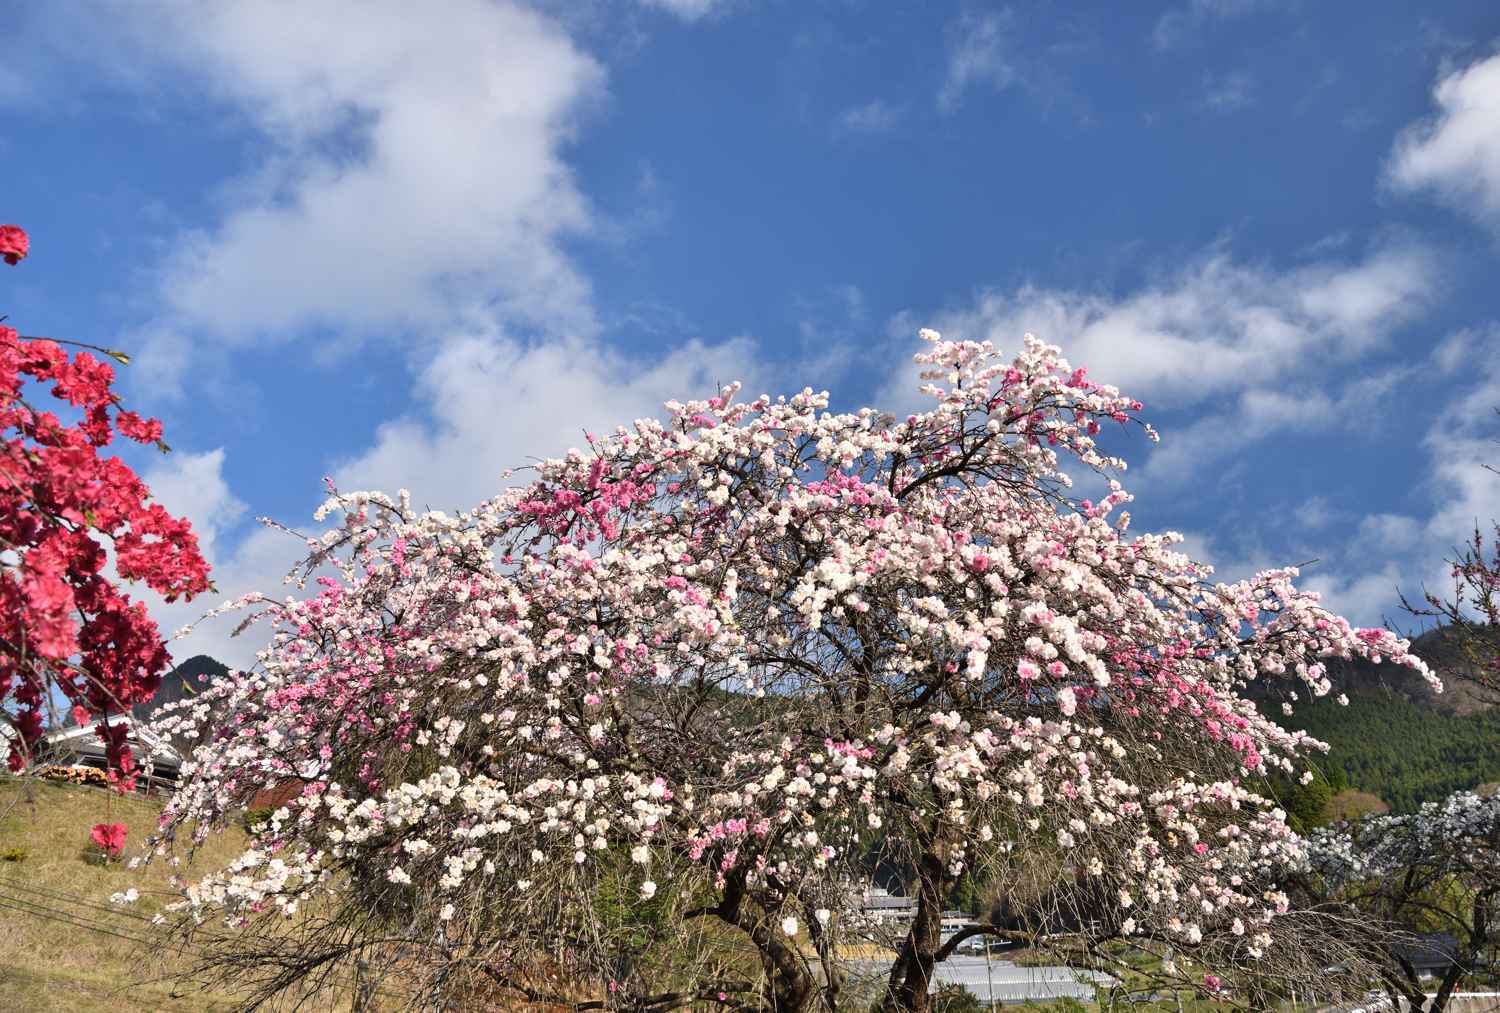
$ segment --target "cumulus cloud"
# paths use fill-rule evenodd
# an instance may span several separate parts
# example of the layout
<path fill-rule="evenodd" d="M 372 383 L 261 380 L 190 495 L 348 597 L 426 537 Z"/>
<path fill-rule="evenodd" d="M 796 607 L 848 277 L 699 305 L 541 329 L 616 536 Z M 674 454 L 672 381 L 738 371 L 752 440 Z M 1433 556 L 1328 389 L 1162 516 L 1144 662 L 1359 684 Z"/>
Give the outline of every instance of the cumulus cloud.
<path fill-rule="evenodd" d="M 280 339 L 313 351 L 380 337 L 405 337 L 415 376 L 410 402 L 397 401 L 366 447 L 331 465 L 343 487 L 410 488 L 420 502 L 453 511 L 499 491 L 501 470 L 583 443 L 582 427 L 604 428 L 658 411 L 664 399 L 711 393 L 720 382 L 759 374 L 749 340 L 685 344 L 651 359 L 630 359 L 612 350 L 601 337 L 588 282 L 563 250 L 564 240 L 595 227 L 594 216 L 565 159 L 565 148 L 604 81 L 604 71 L 553 22 L 520 4 L 498 0 L 451 0 L 439 16 L 413 16 L 408 4 L 339 0 L 313 5 L 254 0 L 198 6 L 163 1 L 122 7 L 118 24 L 86 30 L 107 33 L 117 79 L 145 94 L 188 82 L 252 128 L 266 144 L 257 164 L 226 186 L 217 221 L 178 240 L 179 253 L 160 266 L 159 311 L 140 333 L 159 354 L 139 357 L 153 384 L 167 384 L 193 348 L 181 335 L 210 340 L 223 350 Z M 168 504 L 194 518 L 224 598 L 255 590 L 279 597 L 282 577 L 306 549 L 301 540 L 264 528 L 229 544 L 242 506 L 224 481 L 222 450 L 202 455 L 178 455 L 148 476 Z M 202 624 L 173 654 L 211 653 L 230 663 L 248 664 L 261 637 L 229 638 L 235 619 Z M 202 600 L 153 609 L 166 630 L 192 622 L 216 602 Z M 711 3 L 679 1 L 662 5 L 686 18 L 708 13 Z"/>
<path fill-rule="evenodd" d="M 415 506 L 457 512 L 495 495 L 506 485 L 501 473 L 586 444 L 585 431 L 604 432 L 643 416 L 660 416 L 664 400 L 714 395 L 721 384 L 737 378 L 758 393 L 768 381 L 754 343 L 745 337 L 711 345 L 692 341 L 653 359 L 633 360 L 585 338 L 526 343 L 489 329 L 446 339 L 415 382 L 410 410 L 380 426 L 367 448 L 330 468 L 341 489 L 411 490 Z M 306 550 L 305 542 L 283 530 L 261 526 L 226 548 L 222 536 L 244 510 L 223 481 L 223 451 L 175 456 L 145 476 L 166 506 L 191 518 L 212 564 L 219 595 L 168 605 L 153 596 L 145 596 L 166 634 L 192 624 L 193 632 L 169 645 L 178 660 L 203 652 L 234 666 L 249 666 L 264 640 L 264 626 L 231 635 L 246 613 L 238 612 L 201 623 L 197 619 L 220 602 L 255 591 L 276 599 L 301 592 L 284 580 Z M 307 518 L 279 518 L 291 528 L 314 534 Z"/>
<path fill-rule="evenodd" d="M 342 488 L 410 489 L 415 503 L 445 510 L 466 508 L 499 492 L 502 472 L 585 445 L 585 431 L 606 432 L 644 416 L 659 416 L 664 400 L 714 396 L 720 384 L 740 379 L 752 390 L 765 381 L 752 341 L 737 338 L 714 346 L 692 341 L 657 359 L 637 362 L 598 344 L 575 339 L 529 344 L 491 332 L 451 339 L 420 375 L 414 391 L 419 409 L 381 426 L 371 447 L 337 466 L 334 475 Z"/>
<path fill-rule="evenodd" d="M 204 653 L 235 669 L 253 666 L 256 652 L 265 645 L 269 628 L 262 625 L 251 626 L 237 634 L 236 630 L 251 613 L 240 610 L 204 621 L 202 617 L 216 606 L 254 591 L 274 600 L 304 595 L 288 578 L 295 565 L 307 554 L 306 543 L 283 530 L 260 526 L 213 559 L 212 578 L 220 594 L 205 594 L 191 602 L 153 603 L 151 609 L 165 636 L 169 637 L 168 649 L 177 662 Z"/>
<path fill-rule="evenodd" d="M 1390 183 L 1403 190 L 1429 192 L 1487 224 L 1500 230 L 1500 53 L 1443 76 L 1434 87 L 1433 100 L 1437 110 L 1431 118 L 1407 128 L 1398 138 L 1387 169 Z"/>
<path fill-rule="evenodd" d="M 302 549 L 297 540 L 281 532 L 259 531 L 231 546 L 226 538 L 245 513 L 246 505 L 233 493 L 224 475 L 225 451 L 220 448 L 200 453 L 176 451 L 142 471 L 142 478 L 152 490 L 154 499 L 174 514 L 188 518 L 199 541 L 200 550 L 213 568 L 212 577 L 221 594 L 231 597 L 255 588 L 273 592 Z M 180 661 L 197 654 L 208 654 L 236 667 L 251 664 L 257 643 L 253 637 L 233 639 L 229 636 L 238 619 L 225 619 L 209 624 L 189 638 L 168 643 L 174 658 Z M 130 587 L 132 596 L 144 601 L 168 638 L 216 605 L 220 598 L 209 592 L 190 602 L 180 601 L 169 604 L 142 584 Z"/>
<path fill-rule="evenodd" d="M 456 308 L 475 306 L 546 332 L 589 334 L 597 331 L 589 285 L 560 247 L 564 237 L 591 229 L 591 212 L 561 154 L 589 100 L 603 91 L 604 70 L 551 21 L 516 3 L 453 0 L 437 15 L 414 16 L 406 3 L 341 0 L 315 4 L 245 0 L 201 6 L 165 2 L 130 5 L 104 46 L 142 89 L 185 79 L 231 109 L 264 138 L 267 155 L 231 188 L 218 223 L 179 238 L 175 253 L 160 269 L 160 316 L 144 330 L 162 362 L 182 361 L 182 347 L 170 337 L 185 332 L 234 344 L 304 335 L 314 328 L 347 339 L 371 334 L 424 336 L 451 323 Z M 170 379 L 170 368 L 157 369 L 157 380 Z"/>
<path fill-rule="evenodd" d="M 153 498 L 173 514 L 187 518 L 197 535 L 201 552 L 208 558 L 213 558 L 220 536 L 239 520 L 246 509 L 245 504 L 234 495 L 223 475 L 224 449 L 219 448 L 200 453 L 175 451 L 142 472 L 142 479 L 151 490 Z"/>

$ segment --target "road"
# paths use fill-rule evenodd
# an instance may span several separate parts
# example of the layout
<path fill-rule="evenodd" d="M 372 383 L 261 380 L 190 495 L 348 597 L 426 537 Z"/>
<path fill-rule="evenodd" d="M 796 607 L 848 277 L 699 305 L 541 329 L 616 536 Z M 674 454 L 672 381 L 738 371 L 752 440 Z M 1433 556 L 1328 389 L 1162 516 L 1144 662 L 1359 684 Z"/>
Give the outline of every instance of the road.
<path fill-rule="evenodd" d="M 987 968 L 984 956 L 952 956 L 937 967 L 934 988 L 954 984 L 962 985 L 979 1000 L 1002 1002 L 1066 998 L 1093 1000 L 1096 988 L 1090 981 L 1108 982 L 1108 976 L 1098 972 L 1081 971 L 1059 966 L 1033 967 L 1021 966 L 992 957 Z M 890 962 L 856 961 L 850 964 L 850 974 L 863 978 L 880 978 L 889 973 Z"/>

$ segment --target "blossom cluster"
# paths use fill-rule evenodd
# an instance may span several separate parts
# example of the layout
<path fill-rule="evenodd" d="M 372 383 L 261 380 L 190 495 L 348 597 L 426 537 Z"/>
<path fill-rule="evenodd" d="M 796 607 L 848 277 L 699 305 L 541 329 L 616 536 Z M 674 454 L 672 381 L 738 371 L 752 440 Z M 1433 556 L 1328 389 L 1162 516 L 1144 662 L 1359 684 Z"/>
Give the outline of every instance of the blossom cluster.
<path fill-rule="evenodd" d="M 1280 811 L 1248 786 L 1271 769 L 1293 771 L 1313 740 L 1281 727 L 1241 691 L 1257 680 L 1324 695 L 1328 658 L 1361 656 L 1430 671 L 1389 631 L 1356 629 L 1296 586 L 1293 568 L 1225 584 L 1179 550 L 1181 535 L 1130 535 L 1123 461 L 1100 447 L 1105 428 L 1136 425 L 1142 405 L 1069 364 L 1058 348 L 1030 336 L 1010 360 L 987 342 L 953 342 L 924 331 L 928 410 L 899 419 L 872 408 L 834 413 L 826 391 L 740 401 L 736 384 L 707 399 L 667 403 L 665 420 L 643 419 L 538 465 L 531 480 L 457 515 L 414 511 L 406 494 L 333 493 L 318 516 L 342 521 L 309 545 L 316 592 L 279 601 L 256 594 L 229 604 L 272 628 L 259 662 L 170 711 L 158 731 L 200 740 L 162 817 L 161 849 L 185 833 L 200 841 L 263 787 L 296 782 L 302 791 L 255 830 L 253 845 L 229 867 L 185 885 L 181 911 L 241 922 L 263 911 L 292 911 L 312 896 L 378 896 L 436 939 L 486 947 L 500 923 L 517 937 L 563 931 L 551 913 L 625 867 L 644 903 L 676 876 L 721 899 L 715 910 L 778 960 L 777 939 L 806 926 L 817 942 L 839 927 L 830 914 L 871 832 L 906 841 L 948 876 L 1041 852 L 1111 899 L 1107 930 L 1194 945 L 1221 933 L 1259 956 L 1287 903 L 1273 876 L 1301 852 Z M 1075 501 L 1067 466 L 1098 474 L 1102 496 Z"/>
<path fill-rule="evenodd" d="M 1500 794 L 1479 795 L 1473 792 L 1458 792 L 1441 801 L 1424 803 L 1416 813 L 1367 816 L 1361 821 L 1316 829 L 1310 837 L 1307 852 L 1307 868 L 1319 874 L 1327 885 L 1335 890 L 1357 883 L 1401 876 L 1413 868 L 1443 862 L 1447 856 L 1460 856 L 1466 869 L 1483 871 L 1492 883 L 1500 884 Z"/>
<path fill-rule="evenodd" d="M 153 694 L 170 659 L 154 620 L 111 579 L 107 561 L 124 581 L 140 581 L 170 601 L 208 589 L 208 569 L 187 520 L 169 515 L 126 463 L 101 453 L 117 433 L 142 444 L 161 444 L 162 424 L 123 408 L 111 388 L 115 376 L 111 365 L 85 350 L 69 355 L 57 341 L 22 337 L 14 328 L 0 324 L 0 517 L 0 693 L 0 699 L 14 706 L 9 762 L 14 770 L 25 763 L 28 748 L 42 735 L 44 713 L 54 690 L 67 700 L 79 720 L 123 711 Z M 113 766 L 130 782 L 132 765 L 124 726 L 98 723 Z M 13 264 L 27 253 L 28 241 L 21 229 L 0 226 L 0 252 Z M 63 414 L 27 401 L 47 387 Z"/>

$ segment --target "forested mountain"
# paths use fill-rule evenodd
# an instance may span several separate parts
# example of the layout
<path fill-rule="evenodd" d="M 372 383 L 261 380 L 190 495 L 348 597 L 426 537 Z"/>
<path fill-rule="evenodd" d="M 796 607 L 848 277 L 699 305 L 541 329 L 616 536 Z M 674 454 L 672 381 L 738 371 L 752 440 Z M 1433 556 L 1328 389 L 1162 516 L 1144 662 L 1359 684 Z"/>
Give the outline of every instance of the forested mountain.
<path fill-rule="evenodd" d="M 1414 640 L 1413 650 L 1438 672 L 1445 684 L 1444 692 L 1436 695 L 1418 675 L 1395 665 L 1340 661 L 1329 668 L 1336 693 L 1346 693 L 1351 701 L 1344 707 L 1331 698 L 1298 703 L 1292 716 L 1279 719 L 1286 727 L 1305 730 L 1333 747 L 1319 764 L 1336 790 L 1345 786 L 1379 796 L 1396 811 L 1411 811 L 1423 802 L 1500 779 L 1500 711 L 1495 698 L 1466 677 L 1470 666 L 1449 629 L 1430 630 Z"/>
<path fill-rule="evenodd" d="M 1409 811 L 1429 801 L 1500 778 L 1500 709 L 1491 708 L 1456 716 L 1381 688 L 1352 694 L 1347 708 L 1327 699 L 1303 704 L 1284 724 L 1307 731 L 1332 745 L 1329 754 L 1318 762 L 1334 785 L 1340 785 L 1340 772 L 1347 786 L 1377 795 L 1397 811 Z"/>

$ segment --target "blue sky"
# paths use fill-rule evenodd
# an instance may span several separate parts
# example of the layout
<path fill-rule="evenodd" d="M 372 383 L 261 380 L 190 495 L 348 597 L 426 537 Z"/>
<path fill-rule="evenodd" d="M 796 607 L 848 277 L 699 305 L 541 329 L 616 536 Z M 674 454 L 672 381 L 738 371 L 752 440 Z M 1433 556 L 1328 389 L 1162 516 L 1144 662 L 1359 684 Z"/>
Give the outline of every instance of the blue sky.
<path fill-rule="evenodd" d="M 1161 4 L 952 4 L 707 0 L 282 4 L 271 0 L 212 3 L 104 2 L 0 7 L 10 54 L 0 73 L 0 153 L 7 167 L 0 217 L 33 233 L 33 257 L 0 277 L 2 307 L 23 330 L 108 344 L 136 355 L 121 384 L 134 406 L 164 418 L 173 456 L 138 459 L 168 504 L 196 519 L 226 592 L 276 590 L 297 543 L 255 524 L 261 514 L 307 528 L 326 473 L 346 487 L 411 488 L 419 501 L 452 511 L 496 491 L 501 470 L 735 377 L 755 392 L 827 387 L 840 405 L 914 406 L 910 358 L 920 325 L 1015 348 L 1026 329 L 1062 345 L 1073 361 L 1145 400 L 1164 442 L 1127 446 L 1138 528 L 1175 528 L 1227 577 L 1316 558 L 1306 577 L 1361 623 L 1394 615 L 1395 591 L 1440 578 L 1442 556 L 1475 522 L 1500 514 L 1494 408 L 1500 393 L 1500 10 L 1492 3 L 1315 3 L 1310 0 L 1184 0 Z M 211 625 L 174 648 L 244 662 L 252 649 Z M 200 608 L 161 608 L 174 630 Z"/>

